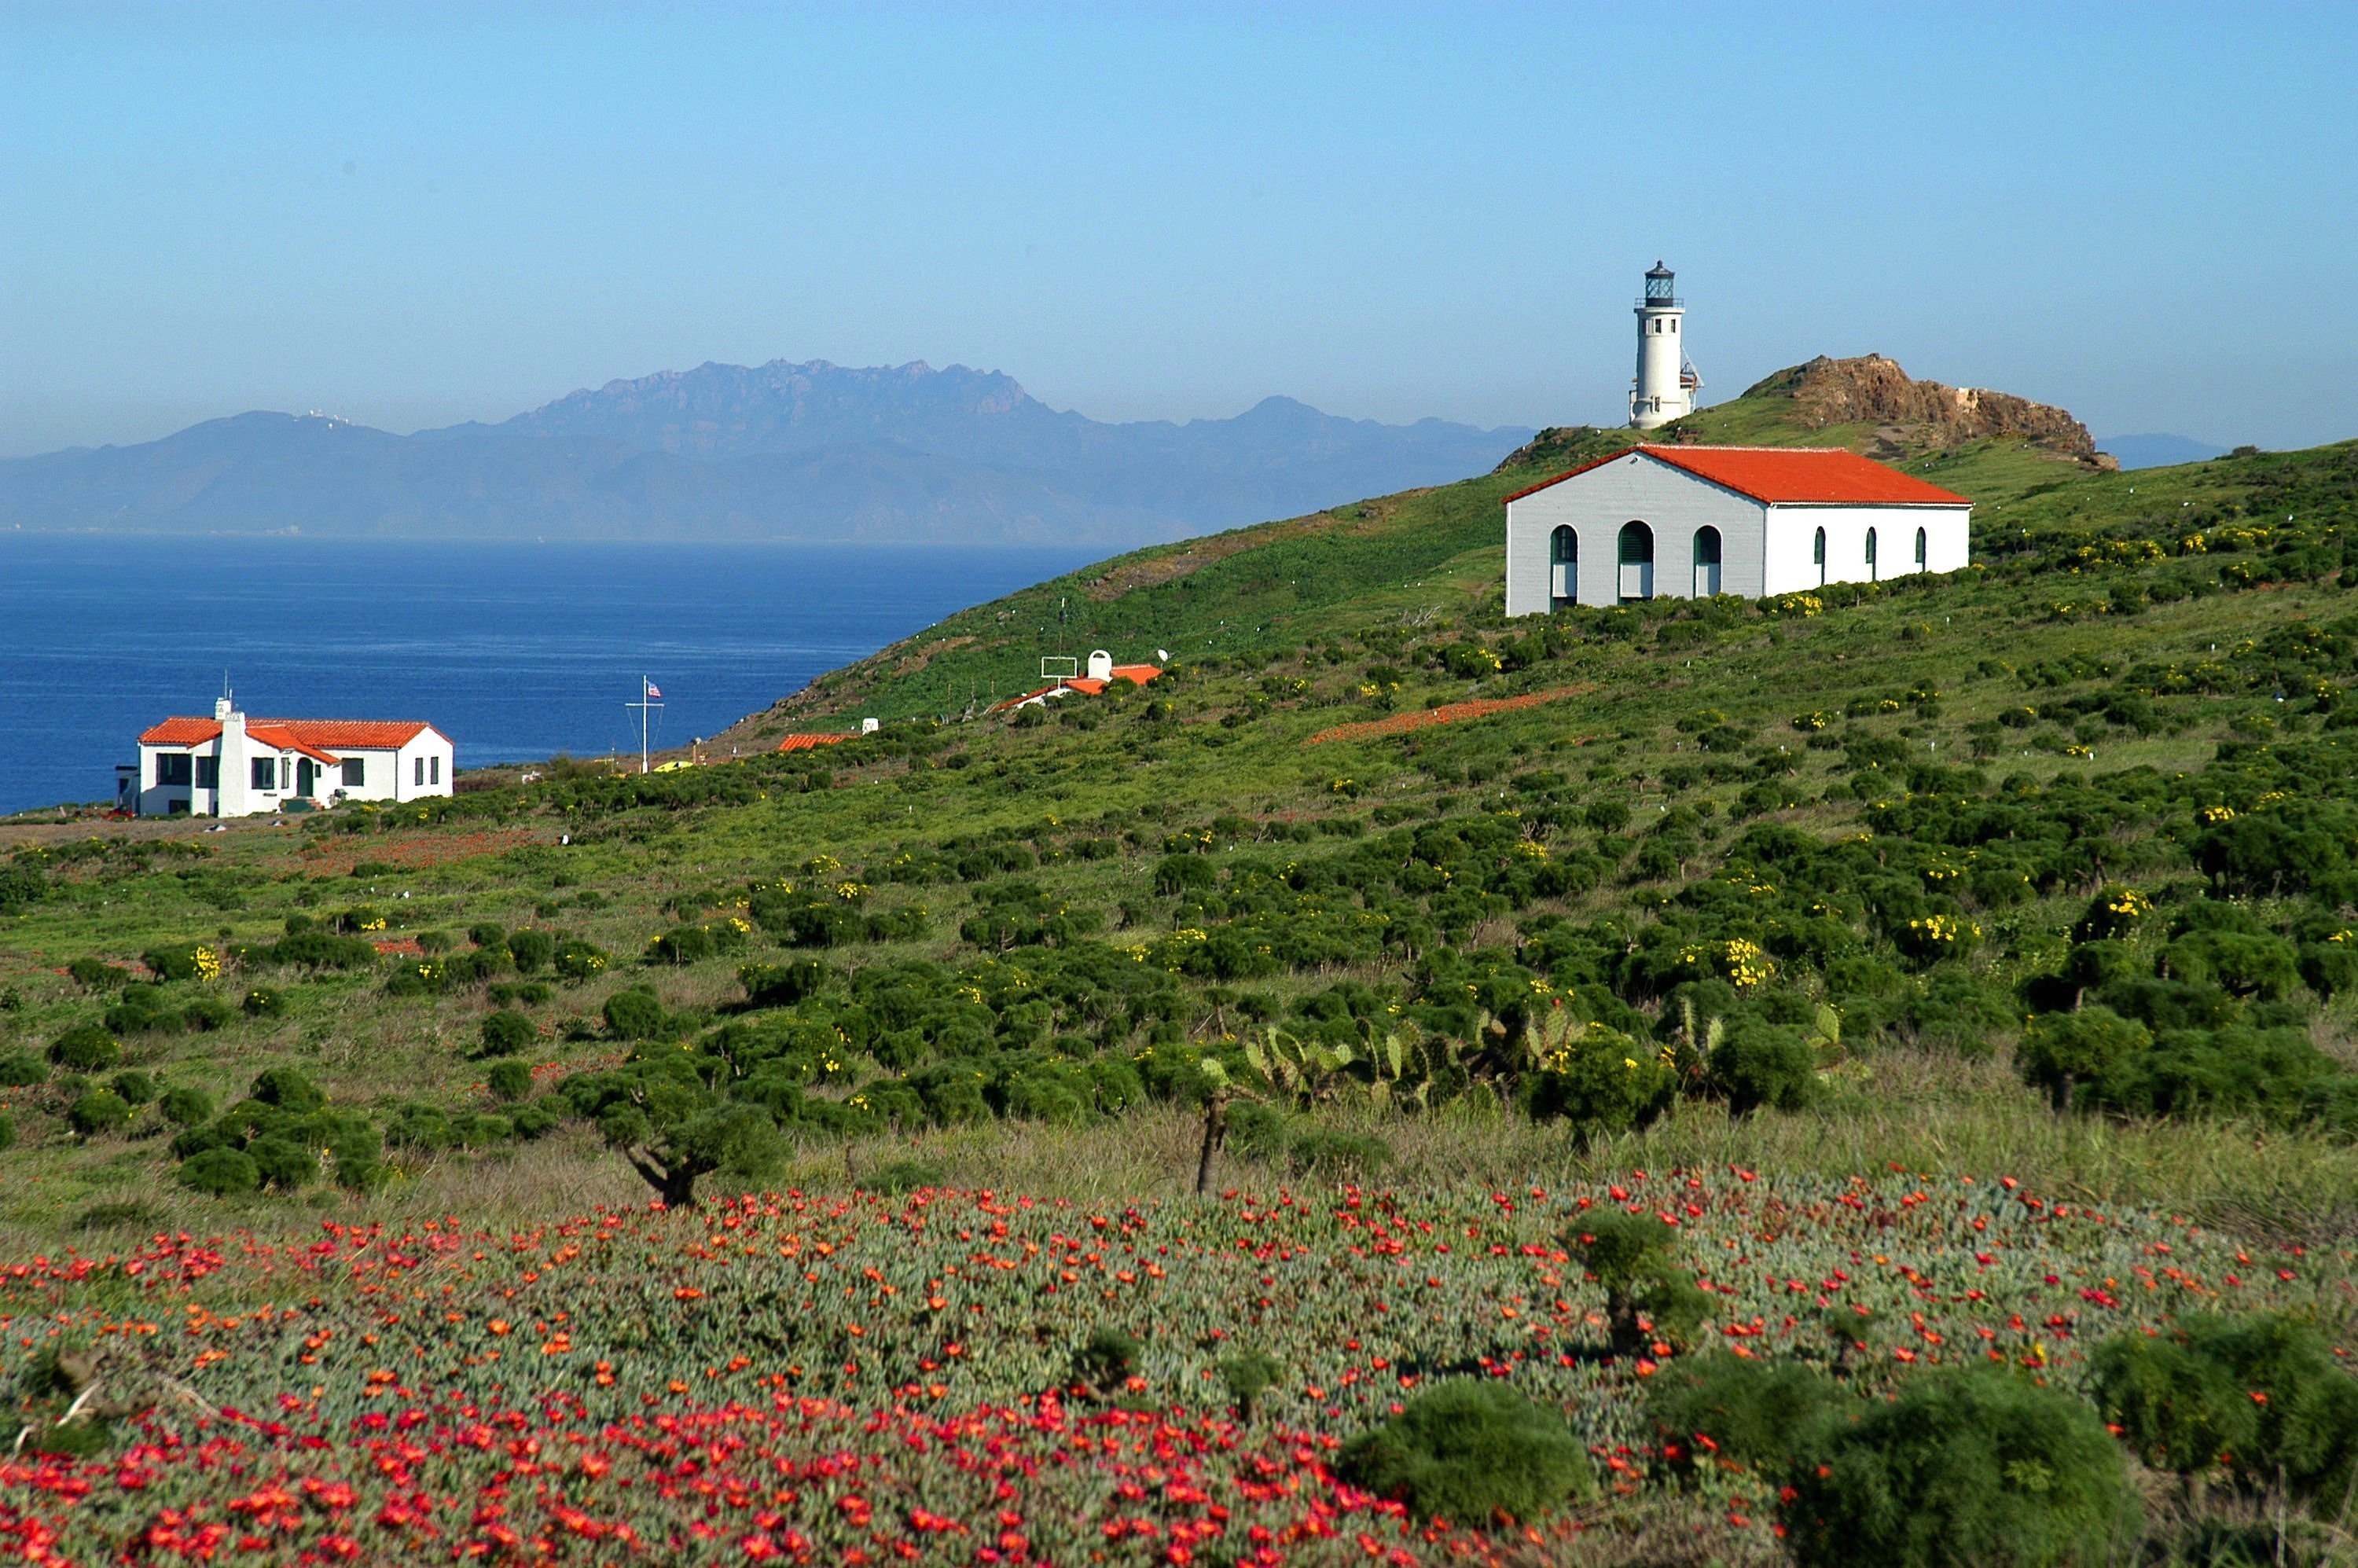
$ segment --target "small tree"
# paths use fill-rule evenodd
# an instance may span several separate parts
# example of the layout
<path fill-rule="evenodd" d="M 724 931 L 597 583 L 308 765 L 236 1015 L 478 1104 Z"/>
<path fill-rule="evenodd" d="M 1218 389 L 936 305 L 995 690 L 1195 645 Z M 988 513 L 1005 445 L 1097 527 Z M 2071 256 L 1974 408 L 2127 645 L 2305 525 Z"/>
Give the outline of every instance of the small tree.
<path fill-rule="evenodd" d="M 487 1014 L 480 1024 L 482 1054 L 491 1056 L 511 1056 L 522 1052 L 537 1040 L 537 1028 L 526 1014 L 514 1010 L 501 1010 Z"/>
<path fill-rule="evenodd" d="M 2057 1109 L 2068 1108 L 2079 1086 L 2099 1082 L 2152 1043 L 2146 1027 L 2103 1006 L 2091 1005 L 2071 1012 L 2042 1014 L 2030 1021 L 2017 1053 L 2017 1065 L 2027 1083 L 2048 1089 Z"/>
<path fill-rule="evenodd" d="M 1799 1028 L 1747 1021 L 1738 1024 L 1711 1055 L 1710 1075 L 1712 1085 L 1726 1097 L 1731 1115 L 1741 1116 L 1766 1107 L 1788 1111 L 1804 1108 L 1815 1098 L 1817 1087 L 1815 1054 Z"/>
<path fill-rule="evenodd" d="M 723 1174 L 752 1184 L 764 1179 L 783 1162 L 785 1151 L 771 1116 L 756 1105 L 719 1099 L 695 1080 L 655 1071 L 602 1076 L 609 1089 L 598 1123 L 609 1144 L 621 1152 L 669 1207 L 694 1207 L 698 1182 L 708 1175 Z"/>
<path fill-rule="evenodd" d="M 1676 1264 L 1677 1232 L 1653 1217 L 1605 1208 L 1586 1215 L 1562 1238 L 1568 1250 L 1575 1251 L 1606 1293 L 1609 1339 L 1615 1355 L 1640 1355 L 1657 1341 L 1678 1345 L 1691 1338 L 1709 1312 L 1709 1299 Z"/>

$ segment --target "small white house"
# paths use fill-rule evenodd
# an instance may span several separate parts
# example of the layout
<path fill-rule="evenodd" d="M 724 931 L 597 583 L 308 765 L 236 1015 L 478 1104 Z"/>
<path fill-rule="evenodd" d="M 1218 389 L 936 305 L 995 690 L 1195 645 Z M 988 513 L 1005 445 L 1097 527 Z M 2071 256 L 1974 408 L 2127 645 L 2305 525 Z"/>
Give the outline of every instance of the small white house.
<path fill-rule="evenodd" d="M 1507 497 L 1506 614 L 1541 614 L 1572 604 L 1607 605 L 1657 597 L 1768 596 L 1914 573 L 1958 570 L 1969 562 L 1971 503 L 1966 498 L 1844 449 L 1639 445 Z"/>
<path fill-rule="evenodd" d="M 225 697 L 217 701 L 212 719 L 174 716 L 141 733 L 136 773 L 120 782 L 118 805 L 141 816 L 191 815 L 230 816 L 281 811 L 296 800 L 324 807 L 346 800 L 396 802 L 454 794 L 453 742 L 430 725 L 420 721 L 327 720 L 249 718 Z"/>

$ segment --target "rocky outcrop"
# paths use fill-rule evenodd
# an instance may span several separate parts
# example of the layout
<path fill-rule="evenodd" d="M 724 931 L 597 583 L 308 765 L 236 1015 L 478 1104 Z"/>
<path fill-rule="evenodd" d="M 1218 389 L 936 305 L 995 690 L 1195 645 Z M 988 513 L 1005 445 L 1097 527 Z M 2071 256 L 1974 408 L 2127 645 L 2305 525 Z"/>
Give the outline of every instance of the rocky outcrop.
<path fill-rule="evenodd" d="M 1866 456 L 1886 459 L 1988 438 L 2016 437 L 2056 456 L 2100 469 L 2116 466 L 2097 450 L 2088 428 L 2066 410 L 2008 394 L 1910 378 L 1897 362 L 1877 353 L 1845 360 L 1822 356 L 1770 375 L 1746 391 L 1744 398 L 1790 398 L 1795 422 L 1809 430 L 1862 424 L 1876 427 L 1866 444 Z"/>

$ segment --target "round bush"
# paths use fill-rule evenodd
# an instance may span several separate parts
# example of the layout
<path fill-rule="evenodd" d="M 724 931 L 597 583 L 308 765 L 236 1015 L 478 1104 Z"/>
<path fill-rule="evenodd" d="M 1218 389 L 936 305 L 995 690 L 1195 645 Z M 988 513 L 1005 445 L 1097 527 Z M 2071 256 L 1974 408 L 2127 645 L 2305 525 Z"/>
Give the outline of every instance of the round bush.
<path fill-rule="evenodd" d="M 120 1130 L 130 1122 L 134 1114 L 134 1108 L 117 1094 L 105 1088 L 84 1093 L 73 1102 L 68 1112 L 68 1120 L 77 1134 L 88 1138 Z"/>
<path fill-rule="evenodd" d="M 486 1054 L 496 1056 L 513 1055 L 525 1049 L 537 1039 L 537 1031 L 530 1018 L 519 1011 L 503 1010 L 491 1013 L 482 1020 L 481 1026 L 482 1047 Z"/>
<path fill-rule="evenodd" d="M 260 1185 L 261 1176 L 254 1162 L 243 1152 L 229 1148 L 215 1148 L 194 1154 L 180 1166 L 178 1178 L 183 1186 L 211 1196 L 230 1196 L 251 1193 Z"/>
<path fill-rule="evenodd" d="M 604 970 L 610 963 L 609 956 L 600 948 L 582 938 L 569 937 L 557 946 L 551 961 L 557 972 L 565 979 L 577 981 L 585 980 Z"/>
<path fill-rule="evenodd" d="M 617 992 L 608 998 L 603 1006 L 603 1016 L 609 1032 L 617 1037 L 627 1040 L 644 1040 L 654 1038 L 663 1033 L 666 1022 L 665 1012 L 659 1000 L 652 992 L 631 989 Z"/>
<path fill-rule="evenodd" d="M 288 1137 L 266 1136 L 254 1140 L 245 1152 L 262 1180 L 281 1192 L 296 1192 L 318 1178 L 319 1167 L 317 1156 L 312 1150 Z"/>
<path fill-rule="evenodd" d="M 128 1105 L 135 1108 L 155 1102 L 159 1091 L 154 1079 L 145 1072 L 132 1070 L 117 1074 L 107 1086 Z"/>
<path fill-rule="evenodd" d="M 2107 1561 L 2107 1547 L 2134 1516 L 2120 1450 L 2091 1406 L 2006 1371 L 1942 1369 L 1915 1376 L 1889 1402 L 1868 1405 L 1856 1422 L 1821 1426 L 1793 1456 L 1779 1509 L 1789 1549 L 1800 1568 L 1939 1568 L 1956 1563 L 2003 1563 L 2017 1568 Z"/>
<path fill-rule="evenodd" d="M 13 1051 L 0 1054 L 0 1087 L 30 1087 L 46 1081 L 49 1073 L 49 1066 L 29 1052 Z"/>
<path fill-rule="evenodd" d="M 1352 1440 L 1342 1451 L 1338 1469 L 1348 1479 L 1372 1492 L 1405 1504 L 1415 1516 L 1479 1528 L 1499 1511 L 1524 1521 L 1544 1516 L 1566 1503 L 1592 1496 L 1596 1486 L 1585 1450 L 1561 1416 L 1543 1409 L 1504 1383 L 1460 1379 L 1444 1383 L 1412 1400 L 1386 1425 Z"/>
<path fill-rule="evenodd" d="M 184 1087 L 167 1089 L 160 1098 L 159 1108 L 166 1119 L 182 1127 L 192 1127 L 211 1119 L 215 1108 L 210 1096 L 201 1090 Z"/>
<path fill-rule="evenodd" d="M 49 1054 L 51 1061 L 70 1070 L 86 1073 L 116 1066 L 122 1059 L 122 1051 L 118 1043 L 103 1030 L 93 1025 L 83 1024 L 68 1031 L 52 1044 Z"/>
<path fill-rule="evenodd" d="M 506 945 L 508 935 L 504 928 L 496 923 L 481 922 L 470 925 L 467 934 L 469 941 L 478 948 L 500 948 Z"/>
<path fill-rule="evenodd" d="M 1656 1374 L 1646 1385 L 1646 1406 L 1666 1458 L 1677 1465 L 1693 1465 L 1712 1458 L 1746 1465 L 1782 1465 L 1802 1433 L 1841 1394 L 1835 1384 L 1793 1359 L 1743 1358 L 1722 1351 L 1678 1360 Z"/>
<path fill-rule="evenodd" d="M 1710 1074 L 1714 1087 L 1726 1096 L 1732 1115 L 1743 1115 L 1764 1107 L 1790 1111 L 1804 1108 L 1815 1096 L 1817 1086 L 1815 1054 L 1798 1029 L 1747 1021 L 1737 1024 L 1711 1054 Z"/>
<path fill-rule="evenodd" d="M 298 1070 L 288 1065 L 266 1069 L 256 1076 L 250 1090 L 253 1098 L 290 1112 L 302 1113 L 319 1109 L 325 1105 L 327 1097 Z"/>
<path fill-rule="evenodd" d="M 282 1016 L 286 1009 L 286 1000 L 283 991 L 270 987 L 254 987 L 246 992 L 242 1004 L 244 1011 L 251 1016 L 263 1018 Z"/>
<path fill-rule="evenodd" d="M 507 935 L 506 946 L 514 967 L 519 972 L 530 974 L 550 965 L 556 950 L 556 939 L 546 932 L 530 929 L 522 929 Z"/>
<path fill-rule="evenodd" d="M 487 1087 L 492 1095 L 499 1100 L 510 1102 L 523 1099 L 531 1094 L 533 1080 L 531 1068 L 522 1062 L 503 1060 L 493 1064 L 487 1075 Z"/>
<path fill-rule="evenodd" d="M 2027 1083 L 2048 1089 L 2059 1108 L 2071 1102 L 2077 1089 L 2104 1079 L 2152 1044 L 2146 1027 L 2103 1006 L 2090 1005 L 2070 1012 L 2043 1014 L 2030 1021 L 2017 1053 L 2017 1065 Z"/>

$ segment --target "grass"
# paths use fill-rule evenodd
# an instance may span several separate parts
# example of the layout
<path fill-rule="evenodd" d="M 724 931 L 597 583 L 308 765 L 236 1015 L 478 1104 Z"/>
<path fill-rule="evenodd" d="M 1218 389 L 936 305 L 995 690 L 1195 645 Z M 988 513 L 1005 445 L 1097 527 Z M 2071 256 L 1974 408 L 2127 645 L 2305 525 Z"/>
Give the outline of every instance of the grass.
<path fill-rule="evenodd" d="M 932 1170 L 947 1188 L 1055 1215 L 1147 1210 L 1218 1227 L 1230 1208 L 1193 1195 L 1213 1062 L 1231 1084 L 1316 1128 L 1379 1138 L 1393 1158 L 1368 1184 L 1463 1229 L 1492 1193 L 1601 1195 L 1639 1172 L 1806 1207 L 1840 1192 L 2001 1179 L 2155 1238 L 2199 1227 L 2219 1256 L 2305 1249 L 2290 1293 L 2341 1330 L 2358 1266 L 2358 1151 L 2289 1079 L 2234 1105 L 2059 1114 L 2015 1072 L 2012 1039 L 2073 954 L 2092 897 L 2128 886 L 2155 912 L 2123 938 L 2146 974 L 2187 962 L 2172 925 L 2228 918 L 2314 967 L 2334 939 L 2358 769 L 2340 692 L 2358 646 L 2342 550 L 2358 492 L 2358 445 L 2103 476 L 1998 448 L 1912 459 L 1943 483 L 1990 486 L 1976 570 L 1765 605 L 1663 603 L 1508 623 L 1498 614 L 1498 498 L 1532 477 L 1520 470 L 1129 557 L 959 615 L 748 721 L 746 736 L 885 717 L 880 736 L 642 781 L 581 770 L 412 812 L 338 811 L 289 828 L 0 826 L 0 1050 L 32 1054 L 118 1001 L 61 972 L 92 957 L 135 971 L 151 949 L 206 946 L 228 972 L 162 987 L 163 1005 L 232 1004 L 218 1030 L 122 1033 L 128 1066 L 231 1107 L 265 1067 L 297 1066 L 338 1110 L 390 1131 L 417 1105 L 478 1126 L 475 1148 L 388 1147 L 383 1182 L 216 1201 L 176 1185 L 175 1129 L 146 1108 L 124 1135 L 73 1136 L 64 1076 L 0 1092 L 17 1138 L 0 1156 L 0 1258 L 127 1255 L 157 1233 L 300 1238 L 328 1222 L 423 1238 L 537 1236 L 577 1217 L 634 1212 L 652 1257 L 713 1245 L 701 1220 L 646 1217 L 647 1189 L 569 1096 L 676 1058 L 730 1092 L 776 1091 L 778 1151 L 761 1184 L 831 1203 Z M 1840 1019 L 1813 1108 L 1732 1119 L 1704 1072 L 1633 1131 L 1533 1119 L 1507 1105 L 1550 1066 L 1516 1053 L 1547 1023 L 1555 998 L 1637 1061 L 1681 1051 L 1682 1011 L 1805 1032 L 1822 1003 Z M 579 979 L 499 974 L 410 995 L 396 982 L 433 954 L 313 974 L 268 956 L 290 923 L 362 915 L 460 957 L 481 922 L 587 940 L 610 960 Z M 2207 991 L 2223 1019 L 2296 1032 L 2318 1084 L 2358 1067 L 2351 991 L 2277 978 Z M 1019 723 L 958 715 L 1027 682 L 1040 655 L 1171 649 L 1165 681 Z M 1366 1055 L 1293 1102 L 1246 1065 L 1241 1041 L 1275 1026 L 1304 1037 L 1412 1045 L 1390 1094 L 1427 1110 L 1378 1109 Z M 527 1139 L 486 1088 L 480 1028 L 501 986 L 546 982 L 527 1060 L 556 1129 Z M 1738 1497 L 1732 1480 L 1704 1507 L 1639 1467 L 1592 1520 L 1671 1560 Z M 2275 880 L 2232 886 L 2201 871 L 2206 810 L 2322 827 Z M 955 1061 L 988 1080 L 987 1119 L 847 1108 Z M 1231 1148 L 1216 1164 L 1214 1194 L 1295 1195 L 1320 1215 L 1348 1202 L 1333 1182 Z M 797 949 L 755 920 L 784 883 L 838 920 L 900 935 Z M 74 1317 L 149 1288 L 105 1271 L 44 1283 L 11 1313 Z M 751 1006 L 740 965 L 825 963 L 823 990 L 791 1006 Z M 651 937 L 747 923 L 742 949 L 680 964 L 651 961 Z M 603 1004 L 622 987 L 650 988 L 665 1021 L 652 1042 L 614 1037 Z M 2092 1234 L 2056 1254 L 2101 1290 L 2145 1256 Z M 1003 1405 L 1041 1395 L 1033 1345 L 960 1395 Z M 1324 1442 L 1362 1431 L 1374 1408 L 1295 1400 L 1282 1419 Z M 276 1377 L 258 1345 L 209 1371 L 209 1399 L 254 1398 Z M 1919 906 L 1973 925 L 1969 954 L 1911 949 L 1905 914 Z M 1003 1302 L 1009 1334 L 1086 1335 L 1070 1302 Z M 287 1281 L 231 1269 L 202 1299 L 286 1306 Z M 1284 1241 L 1290 1270 L 1341 1270 L 1348 1247 L 1314 1227 Z M 1714 1523 L 1700 1559 L 1766 1560 L 1764 1535 Z M 458 1268 L 475 1323 L 525 1284 Z M 371 1358 L 337 1349 L 306 1377 L 343 1399 Z M 1457 1355 L 1470 1328 L 1401 1329 L 1401 1355 Z M 597 1316 L 596 1293 L 533 1285 L 535 1311 Z M 2043 1288 L 2029 1279 L 1959 1320 L 1993 1327 Z M 1612 1560 L 1585 1529 L 1533 1548 L 1552 1560 Z M 1192 1323 L 1238 1285 L 1224 1274 L 1168 1308 Z M 1636 1374 L 1621 1368 L 1579 1395 L 1621 1409 Z M 435 1398 L 485 1394 L 477 1373 L 449 1369 Z M 276 1017 L 236 1010 L 257 983 L 285 993 Z M 1177 1065 L 1126 1107 L 1119 1075 Z M 1734 944 L 1753 943 L 1770 970 L 1738 985 Z M 938 1360 L 914 1325 L 876 1349 Z M 892 1390 L 853 1379 L 845 1395 L 881 1411 Z M 322 1310 L 359 1311 L 341 1277 Z M 1962 1036 L 1939 1011 L 1981 1009 Z M 2244 1049 L 2199 1030 L 2188 1049 Z M 2152 1537 L 2167 1561 L 2186 1519 Z M 1461 703 L 1450 723 L 1398 724 Z"/>

